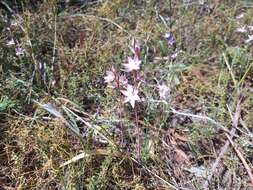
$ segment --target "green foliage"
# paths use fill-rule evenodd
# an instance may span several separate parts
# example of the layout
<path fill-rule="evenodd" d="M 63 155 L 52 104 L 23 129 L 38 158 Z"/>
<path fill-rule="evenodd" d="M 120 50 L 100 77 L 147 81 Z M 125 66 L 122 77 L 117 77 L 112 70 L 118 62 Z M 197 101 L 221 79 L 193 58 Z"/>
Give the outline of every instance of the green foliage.
<path fill-rule="evenodd" d="M 15 105 L 14 101 L 9 100 L 6 98 L 5 98 L 1 100 L 0 103 L 0 113 L 3 112 L 4 112 L 9 109 L 14 107 Z"/>
<path fill-rule="evenodd" d="M 137 1 L 114 0 L 96 1 L 35 1 L 0 1 L 0 111 L 1 115 L 0 140 L 0 175 L 6 188 L 25 189 L 152 189 L 168 189 L 167 182 L 179 187 L 190 189 L 200 189 L 203 179 L 186 170 L 179 169 L 199 166 L 209 168 L 227 137 L 210 122 L 183 115 L 172 113 L 171 108 L 190 114 L 201 116 L 208 116 L 230 130 L 239 94 L 242 98 L 241 115 L 234 140 L 249 162 L 253 151 L 250 143 L 252 138 L 253 106 L 252 84 L 253 68 L 252 43 L 244 43 L 249 35 L 236 32 L 237 27 L 251 24 L 253 13 L 250 2 L 242 1 L 206 1 L 202 4 L 197 1 Z M 107 87 L 104 81 L 105 73 L 113 66 L 122 74 L 122 65 L 131 54 L 130 45 L 133 37 L 141 42 L 141 64 L 140 77 L 144 80 L 138 85 L 142 100 L 136 104 L 136 112 L 129 106 L 125 106 L 119 92 Z M 246 184 L 248 177 L 241 171 L 245 169 L 232 151 L 222 159 L 226 165 L 225 170 L 234 173 L 230 188 L 238 189 L 235 183 Z M 170 95 L 167 101 L 160 100 L 157 85 L 163 83 L 170 87 Z M 64 167 L 59 166 L 79 154 L 84 151 L 87 156 Z M 172 32 L 177 42 L 169 47 L 164 36 L 165 32 Z M 209 188 L 226 187 L 226 183 L 222 182 L 223 176 L 217 176 L 216 184 Z M 25 52 L 22 56 L 16 55 L 16 47 L 22 47 Z M 137 155 L 138 139 L 137 128 L 140 136 L 140 159 Z M 41 108 L 50 102 L 52 106 L 50 111 Z M 235 18 L 243 11 L 245 16 L 239 19 Z M 15 40 L 15 45 L 6 44 L 11 39 Z M 175 58 L 170 57 L 174 52 L 179 52 Z M 12 9 L 17 15 L 11 14 Z M 39 107 L 35 102 L 42 103 Z M 55 118 L 55 112 L 60 113 Z M 132 84 L 131 78 L 127 76 Z"/>

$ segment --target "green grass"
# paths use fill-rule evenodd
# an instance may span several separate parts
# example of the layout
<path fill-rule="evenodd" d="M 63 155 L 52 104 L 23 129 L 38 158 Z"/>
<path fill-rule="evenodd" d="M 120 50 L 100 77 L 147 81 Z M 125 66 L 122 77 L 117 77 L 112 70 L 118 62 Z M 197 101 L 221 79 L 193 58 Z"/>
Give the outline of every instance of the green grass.
<path fill-rule="evenodd" d="M 28 1 L 23 1 L 17 8 L 15 1 L 5 1 L 12 10 L 17 11 L 17 16 L 11 16 L 6 9 L 6 4 L 0 8 L 0 162 L 0 189 L 85 189 L 89 190 L 102 189 L 173 189 L 173 187 L 191 189 L 202 189 L 206 179 L 204 175 L 197 175 L 193 167 L 208 173 L 226 140 L 225 132 L 217 129 L 216 125 L 208 121 L 173 113 L 170 108 L 174 108 L 181 112 L 209 117 L 229 130 L 232 128 L 233 117 L 239 97 L 242 97 L 240 118 L 236 131 L 237 136 L 233 140 L 252 169 L 253 80 L 252 43 L 245 44 L 248 35 L 235 32 L 237 27 L 252 24 L 252 3 L 248 1 L 210 1 L 203 5 L 197 2 L 187 5 L 186 1 L 154 0 L 146 1 L 102 0 L 80 5 L 67 3 L 65 8 L 57 1 L 44 0 L 37 4 L 37 8 L 31 7 Z M 142 61 L 140 75 L 146 82 L 140 85 L 140 96 L 145 100 L 138 102 L 135 111 L 127 104 L 123 106 L 120 93 L 107 87 L 103 78 L 112 65 L 122 73 L 123 63 L 131 53 L 130 47 L 133 37 L 141 41 L 141 57 Z M 212 178 L 209 188 L 245 189 L 249 188 L 249 179 L 244 166 L 231 146 L 222 159 L 220 170 Z M 163 82 L 170 87 L 170 95 L 166 103 L 159 101 L 156 85 Z M 26 50 L 24 56 L 15 56 L 15 45 L 9 46 L 5 43 L 11 39 Z M 176 40 L 175 48 L 168 47 L 163 35 L 168 31 L 172 32 Z M 60 166 L 83 152 L 86 156 L 63 167 Z M 167 57 L 176 49 L 180 52 L 174 60 Z M 138 158 L 138 141 L 140 141 L 140 158 Z M 243 11 L 244 18 L 235 19 Z M 10 25 L 11 22 L 18 22 L 18 26 Z M 134 81 L 129 74 L 129 82 Z M 44 107 L 50 103 L 52 107 Z"/>

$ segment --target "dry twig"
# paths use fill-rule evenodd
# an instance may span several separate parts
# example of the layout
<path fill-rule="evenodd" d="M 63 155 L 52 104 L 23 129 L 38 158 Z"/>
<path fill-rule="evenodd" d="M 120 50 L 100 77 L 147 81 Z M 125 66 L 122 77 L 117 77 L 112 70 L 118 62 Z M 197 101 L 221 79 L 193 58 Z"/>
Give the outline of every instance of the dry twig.
<path fill-rule="evenodd" d="M 208 186 L 215 172 L 217 167 L 218 167 L 221 160 L 227 152 L 230 144 L 229 140 L 227 140 L 225 144 L 222 148 L 220 152 L 218 157 L 217 157 L 215 161 L 212 165 L 211 172 L 207 178 L 207 179 L 203 185 L 203 189 L 206 190 L 208 190 Z M 232 124 L 232 130 L 230 132 L 231 135 L 226 134 L 226 136 L 232 139 L 235 135 L 236 128 L 237 128 L 240 116 L 241 110 L 241 99 L 238 100 L 238 101 L 234 115 L 235 116 L 232 116 L 233 123 Z"/>
<path fill-rule="evenodd" d="M 251 182 L 251 186 L 253 186 L 253 175 L 251 171 L 251 169 L 247 163 L 244 157 L 243 156 L 243 155 L 240 151 L 236 146 L 233 141 L 231 137 L 226 134 L 226 136 L 228 139 L 228 140 L 233 147 L 234 150 L 239 158 L 242 162 L 242 163 L 244 166 L 247 172 Z"/>

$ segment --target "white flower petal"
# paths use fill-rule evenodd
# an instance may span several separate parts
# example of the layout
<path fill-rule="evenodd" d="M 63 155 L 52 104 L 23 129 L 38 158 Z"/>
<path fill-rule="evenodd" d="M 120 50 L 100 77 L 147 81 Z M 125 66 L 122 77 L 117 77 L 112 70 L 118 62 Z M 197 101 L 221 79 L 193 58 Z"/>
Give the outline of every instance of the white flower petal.
<path fill-rule="evenodd" d="M 126 72 L 130 72 L 134 70 L 139 70 L 140 68 L 141 61 L 138 59 L 139 58 L 135 56 L 134 58 L 128 57 L 128 63 L 124 64 L 125 70 Z"/>
<path fill-rule="evenodd" d="M 244 17 L 244 13 L 242 13 L 238 15 L 237 14 L 236 19 L 240 19 Z"/>
<path fill-rule="evenodd" d="M 247 31 L 246 27 L 244 26 L 238 28 L 237 27 L 236 32 L 242 33 L 246 33 Z"/>
<path fill-rule="evenodd" d="M 115 77 L 114 73 L 111 71 L 106 71 L 106 74 L 108 74 L 104 77 L 105 83 L 109 83 L 114 81 Z"/>
<path fill-rule="evenodd" d="M 15 44 L 15 43 L 13 39 L 9 40 L 6 44 L 8 46 L 16 45 Z"/>
<path fill-rule="evenodd" d="M 248 39 L 244 41 L 246 42 L 244 43 L 251 43 L 249 42 L 253 41 L 253 35 L 248 35 Z"/>
<path fill-rule="evenodd" d="M 126 90 L 123 90 L 121 91 L 124 96 L 125 96 L 124 100 L 124 104 L 125 103 L 129 102 L 132 107 L 134 108 L 135 104 L 135 101 L 140 101 L 140 97 L 138 95 L 138 90 L 136 89 L 131 85 L 127 85 L 127 86 Z"/>

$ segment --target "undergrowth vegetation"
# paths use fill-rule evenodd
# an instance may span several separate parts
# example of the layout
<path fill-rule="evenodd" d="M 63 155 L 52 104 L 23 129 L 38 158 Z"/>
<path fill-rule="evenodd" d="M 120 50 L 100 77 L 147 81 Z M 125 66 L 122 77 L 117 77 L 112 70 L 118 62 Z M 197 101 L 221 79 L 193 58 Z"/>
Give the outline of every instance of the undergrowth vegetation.
<path fill-rule="evenodd" d="M 97 0 L 63 1 L 51 0 L 31 1 L 2 0 L 0 4 L 0 155 L 0 189 L 64 189 L 68 190 L 127 189 L 191 189 L 253 189 L 253 77 L 253 19 L 253 2 L 245 0 L 239 1 L 230 0 L 226 1 L 154 0 Z"/>

